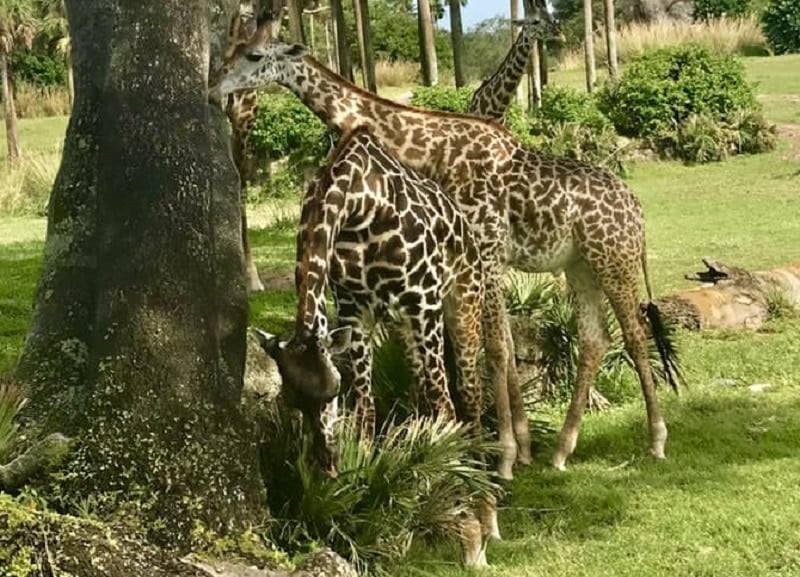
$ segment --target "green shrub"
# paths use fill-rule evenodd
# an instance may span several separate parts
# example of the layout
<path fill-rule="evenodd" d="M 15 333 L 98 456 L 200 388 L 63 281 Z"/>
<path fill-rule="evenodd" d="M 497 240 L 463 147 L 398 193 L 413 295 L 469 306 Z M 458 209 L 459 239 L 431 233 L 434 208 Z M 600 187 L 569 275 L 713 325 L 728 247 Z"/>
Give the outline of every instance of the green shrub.
<path fill-rule="evenodd" d="M 20 440 L 19 425 L 16 418 L 19 412 L 25 404 L 25 399 L 17 388 L 9 381 L 7 382 L 0 382 L 0 465 L 5 464 Z M 0 376 L 0 381 L 4 380 Z"/>
<path fill-rule="evenodd" d="M 63 60 L 40 51 L 32 51 L 16 50 L 12 52 L 11 65 L 14 77 L 17 82 L 23 81 L 40 87 L 66 84 L 66 68 Z"/>
<path fill-rule="evenodd" d="M 262 461 L 269 506 L 275 522 L 270 531 L 270 540 L 289 552 L 296 552 L 310 541 L 324 542 L 371 574 L 380 573 L 383 563 L 404 559 L 414 540 L 431 536 L 457 539 L 459 519 L 465 507 L 499 491 L 489 472 L 475 458 L 476 451 L 489 450 L 489 446 L 476 442 L 464 426 L 438 419 L 415 419 L 388 426 L 375 443 L 360 439 L 355 420 L 347 416 L 340 421 L 339 442 L 341 472 L 337 479 L 329 479 L 314 463 L 310 456 L 310 441 L 297 417 L 276 407 L 268 418 L 263 435 Z"/>
<path fill-rule="evenodd" d="M 288 91 L 264 94 L 259 100 L 259 109 L 250 137 L 251 149 L 256 157 L 266 157 L 273 161 L 286 157 L 290 165 L 300 168 L 311 165 L 320 165 L 326 156 L 331 144 L 331 137 L 327 128 L 302 102 Z"/>
<path fill-rule="evenodd" d="M 763 30 L 772 49 L 777 54 L 800 52 L 800 3 L 796 0 L 771 0 L 762 17 Z"/>
<path fill-rule="evenodd" d="M 570 88 L 551 86 L 545 86 L 542 92 L 542 106 L 534 113 L 534 117 L 541 124 L 552 124 L 575 123 L 592 129 L 603 130 L 612 125 L 610 121 L 599 108 L 596 100 L 591 94 Z"/>
<path fill-rule="evenodd" d="M 411 100 L 411 104 L 414 106 L 431 110 L 449 112 L 466 113 L 474 91 L 472 88 L 465 87 L 457 88 L 438 86 L 428 87 L 420 86 L 413 89 Z"/>
<path fill-rule="evenodd" d="M 752 12 L 752 8 L 750 0 L 695 0 L 694 7 L 694 19 L 704 21 L 724 17 L 734 18 L 744 16 Z"/>
<path fill-rule="evenodd" d="M 764 115 L 759 111 L 740 111 L 731 119 L 734 138 L 733 146 L 736 152 L 746 154 L 755 154 L 774 150 L 777 144 L 778 135 L 776 126 L 768 122 Z"/>
<path fill-rule="evenodd" d="M 751 86 L 746 82 L 743 65 L 733 57 L 716 55 L 701 46 L 689 45 L 647 51 L 633 59 L 616 84 L 608 83 L 598 94 L 600 108 L 606 113 L 621 134 L 636 137 L 656 136 L 694 115 L 707 115 L 715 119 L 722 119 L 739 110 L 757 110 L 758 106 Z"/>

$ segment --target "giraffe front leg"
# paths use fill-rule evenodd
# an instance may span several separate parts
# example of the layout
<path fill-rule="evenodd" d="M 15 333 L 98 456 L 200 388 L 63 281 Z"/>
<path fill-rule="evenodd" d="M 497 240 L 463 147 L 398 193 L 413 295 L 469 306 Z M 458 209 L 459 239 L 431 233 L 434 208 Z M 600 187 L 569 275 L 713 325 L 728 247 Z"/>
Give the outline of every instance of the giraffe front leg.
<path fill-rule="evenodd" d="M 373 359 L 372 343 L 359 318 L 353 315 L 355 311 L 355 306 L 348 302 L 339 301 L 340 314 L 339 319 L 340 326 L 346 325 L 351 327 L 350 346 L 348 351 L 349 361 L 353 376 L 352 389 L 355 399 L 355 419 L 361 433 L 361 437 L 365 439 L 373 439 L 375 435 L 376 417 L 375 404 L 371 386 Z"/>
<path fill-rule="evenodd" d="M 531 451 L 531 441 L 529 423 L 516 365 L 516 360 L 514 344 L 507 313 L 503 318 L 505 329 L 508 365 L 507 370 L 508 393 L 512 416 L 512 424 L 518 449 L 517 462 L 522 465 L 528 465 L 532 462 Z"/>

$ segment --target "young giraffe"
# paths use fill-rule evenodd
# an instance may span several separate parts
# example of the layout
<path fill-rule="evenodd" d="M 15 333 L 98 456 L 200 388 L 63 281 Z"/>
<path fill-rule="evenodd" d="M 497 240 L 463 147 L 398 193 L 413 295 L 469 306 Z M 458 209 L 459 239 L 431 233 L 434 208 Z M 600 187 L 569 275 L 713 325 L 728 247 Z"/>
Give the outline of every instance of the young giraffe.
<path fill-rule="evenodd" d="M 302 410 L 312 429 L 315 458 L 334 477 L 338 469 L 336 445 L 333 429 L 340 378 L 330 356 L 347 349 L 352 369 L 356 419 L 365 435 L 374 436 L 375 408 L 371 389 L 372 351 L 369 321 L 386 322 L 390 309 L 398 312 L 410 367 L 415 379 L 420 413 L 456 419 L 456 411 L 449 392 L 444 357 L 445 325 L 453 343 L 459 377 L 455 389 L 462 418 L 480 436 L 481 384 L 477 366 L 480 341 L 480 318 L 484 291 L 479 252 L 469 224 L 435 182 L 422 178 L 390 156 L 366 129 L 359 128 L 344 136 L 310 187 L 303 203 L 298 235 L 295 279 L 298 295 L 295 335 L 288 343 L 279 342 L 277 337 L 257 330 L 263 349 L 275 359 L 282 377 L 282 389 L 289 405 Z M 337 305 L 339 327 L 328 333 L 325 290 L 329 283 Z M 476 540 L 464 545 L 468 565 L 485 564 L 480 530 Z M 487 504 L 483 509 L 486 534 L 498 536 L 494 506 Z"/>
<path fill-rule="evenodd" d="M 326 123 L 345 132 L 363 125 L 391 155 L 438 183 L 469 220 L 477 234 L 486 283 L 483 323 L 487 369 L 496 389 L 501 449 L 500 475 L 510 478 L 518 441 L 524 459 L 530 455 L 527 415 L 514 412 L 513 423 L 509 398 L 521 395 L 513 382 L 507 382 L 508 355 L 506 337 L 509 332 L 504 302 L 503 275 L 507 264 L 528 272 L 564 271 L 574 295 L 579 328 L 580 352 L 577 380 L 553 463 L 560 470 L 575 447 L 588 392 L 609 342 L 603 298 L 608 297 L 624 334 L 626 346 L 636 366 L 647 409 L 652 455 L 662 460 L 668 431 L 661 415 L 649 360 L 645 327 L 639 305 L 638 285 L 640 270 L 644 275 L 649 300 L 653 295 L 647 276 L 643 217 L 639 201 L 621 180 L 602 168 L 566 158 L 558 158 L 525 148 L 500 124 L 471 116 L 418 110 L 379 97 L 350 84 L 308 55 L 302 46 L 274 43 L 249 45 L 237 53 L 220 83 L 214 89 L 224 93 L 246 88 L 251 90 L 275 81 L 289 88 Z M 654 334 L 659 337 L 658 311 L 650 301 L 646 309 Z M 662 337 L 656 341 L 665 356 L 669 352 Z M 665 370 L 673 387 L 677 386 L 669 365 Z"/>
<path fill-rule="evenodd" d="M 250 133 L 258 111 L 258 93 L 254 90 L 245 90 L 228 94 L 223 102 L 226 115 L 231 125 L 231 148 L 233 160 L 240 177 L 240 209 L 242 244 L 245 262 L 245 278 L 249 292 L 259 292 L 265 290 L 253 258 L 249 241 L 246 208 L 247 185 L 253 179 L 253 167 L 248 144 Z M 263 34 L 267 29 L 266 27 L 258 28 L 253 3 L 243 2 L 231 21 L 228 37 L 228 48 L 225 60 L 231 58 L 237 47 L 252 41 L 262 41 L 266 38 L 255 39 L 256 32 Z"/>
<path fill-rule="evenodd" d="M 555 37 L 563 37 L 558 23 L 541 4 L 532 0 L 523 0 L 525 6 L 526 18 L 521 21 L 521 29 L 501 64 L 492 76 L 486 79 L 474 93 L 468 108 L 468 113 L 487 118 L 502 120 L 510 104 L 514 101 L 520 81 L 530 62 L 530 54 L 537 40 Z"/>

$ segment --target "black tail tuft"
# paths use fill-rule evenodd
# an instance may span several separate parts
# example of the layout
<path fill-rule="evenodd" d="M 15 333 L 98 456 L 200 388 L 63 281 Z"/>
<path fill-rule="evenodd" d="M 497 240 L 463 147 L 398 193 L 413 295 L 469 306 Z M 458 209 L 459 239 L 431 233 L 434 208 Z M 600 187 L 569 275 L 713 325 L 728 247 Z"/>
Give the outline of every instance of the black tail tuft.
<path fill-rule="evenodd" d="M 685 385 L 685 381 L 682 375 L 679 364 L 677 351 L 672 338 L 672 330 L 664 321 L 660 312 L 657 306 L 654 302 L 650 301 L 645 305 L 645 312 L 651 328 L 651 332 L 663 366 L 663 374 L 664 378 L 669 384 L 673 390 L 677 393 L 679 383 Z"/>

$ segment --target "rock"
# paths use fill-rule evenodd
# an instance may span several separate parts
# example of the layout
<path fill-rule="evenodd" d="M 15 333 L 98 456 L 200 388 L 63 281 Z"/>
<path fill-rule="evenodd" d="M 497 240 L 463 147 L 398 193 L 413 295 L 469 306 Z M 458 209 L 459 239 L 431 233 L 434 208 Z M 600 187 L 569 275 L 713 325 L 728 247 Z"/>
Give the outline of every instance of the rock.
<path fill-rule="evenodd" d="M 325 548 L 307 557 L 297 568 L 291 575 L 291 577 L 358 577 L 357 573 L 353 567 L 343 558 L 328 548 Z"/>
<path fill-rule="evenodd" d="M 281 388 L 281 380 L 275 361 L 262 350 L 256 337 L 251 331 L 247 332 L 247 357 L 244 378 L 244 387 L 243 391 L 245 400 L 255 400 L 259 403 L 268 404 L 273 402 L 277 397 Z"/>
<path fill-rule="evenodd" d="M 766 389 L 771 387 L 772 385 L 768 383 L 757 383 L 749 386 L 748 389 L 750 392 L 758 394 L 763 393 Z"/>
<path fill-rule="evenodd" d="M 712 384 L 717 386 L 728 387 L 734 387 L 738 382 L 734 379 L 726 378 L 722 378 L 724 379 L 719 379 L 715 380 Z"/>

